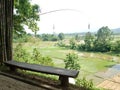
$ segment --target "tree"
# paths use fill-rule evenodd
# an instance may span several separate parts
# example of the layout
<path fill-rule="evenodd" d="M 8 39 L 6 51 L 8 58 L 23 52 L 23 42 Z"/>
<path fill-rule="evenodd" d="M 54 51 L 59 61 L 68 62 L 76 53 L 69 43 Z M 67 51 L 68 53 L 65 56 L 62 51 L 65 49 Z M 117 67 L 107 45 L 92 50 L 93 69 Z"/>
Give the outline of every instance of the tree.
<path fill-rule="evenodd" d="M 27 27 L 28 25 L 28 28 L 32 30 L 34 33 L 36 37 L 37 32 L 39 29 L 37 25 L 37 21 L 39 21 L 39 14 L 38 16 L 39 10 L 39 6 L 35 4 L 36 5 L 31 5 L 30 0 L 14 0 L 14 34 L 20 35 L 24 33 L 26 33 L 24 29 L 25 24 Z"/>
<path fill-rule="evenodd" d="M 88 51 L 92 50 L 93 45 L 94 37 L 90 32 L 87 32 L 85 36 L 85 41 L 84 39 L 85 43 L 85 49 Z"/>
<path fill-rule="evenodd" d="M 111 48 L 110 43 L 110 42 L 112 38 L 112 31 L 106 26 L 107 27 L 103 27 L 99 29 L 96 35 L 97 37 L 94 43 L 94 47 L 95 51 L 105 52 L 110 51 L 110 46 Z"/>
<path fill-rule="evenodd" d="M 57 41 L 58 39 L 58 37 L 56 35 L 52 34 L 42 34 L 42 37 L 41 37 L 43 41 Z"/>
<path fill-rule="evenodd" d="M 2 63 L 4 61 L 8 60 L 12 60 L 12 36 L 13 22 L 13 0 L 0 0 L 0 63 Z"/>
<path fill-rule="evenodd" d="M 76 34 L 75 36 L 75 40 L 79 41 L 80 39 L 80 38 L 79 34 Z"/>
<path fill-rule="evenodd" d="M 78 70 L 80 69 L 80 66 L 78 62 L 79 59 L 77 54 L 73 53 L 70 53 L 66 55 L 66 59 L 64 60 L 65 64 L 65 68 L 67 69 L 71 69 Z"/>
<path fill-rule="evenodd" d="M 101 28 L 100 28 L 97 33 L 97 40 L 102 41 L 104 42 L 109 41 L 112 39 L 112 31 L 106 26 Z"/>
<path fill-rule="evenodd" d="M 63 40 L 65 37 L 63 33 L 59 33 L 58 36 L 60 40 Z"/>
<path fill-rule="evenodd" d="M 112 43 L 111 48 L 111 50 L 118 53 L 119 51 L 120 53 L 120 40 L 116 40 L 118 41 Z"/>
<path fill-rule="evenodd" d="M 75 39 L 71 38 L 73 39 L 70 39 L 69 44 L 70 42 L 70 49 L 76 49 L 76 44 Z"/>

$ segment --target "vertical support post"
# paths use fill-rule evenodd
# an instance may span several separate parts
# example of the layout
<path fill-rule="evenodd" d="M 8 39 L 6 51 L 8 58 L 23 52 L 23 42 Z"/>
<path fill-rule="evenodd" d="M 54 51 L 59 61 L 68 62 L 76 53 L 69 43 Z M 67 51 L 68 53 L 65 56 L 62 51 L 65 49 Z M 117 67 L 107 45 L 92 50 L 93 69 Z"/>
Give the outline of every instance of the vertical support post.
<path fill-rule="evenodd" d="M 16 67 L 10 66 L 10 71 L 15 72 L 16 71 Z"/>
<path fill-rule="evenodd" d="M 61 83 L 61 86 L 66 87 L 70 86 L 69 85 L 69 81 L 67 76 L 59 76 L 59 79 Z"/>
<path fill-rule="evenodd" d="M 12 60 L 12 36 L 13 22 L 13 1 L 15 0 L 0 0 L 0 63 L 4 62 L 2 61 Z"/>
<path fill-rule="evenodd" d="M 6 48 L 7 60 L 12 60 L 12 37 L 13 23 L 13 4 L 14 0 L 6 0 L 6 5 L 5 3 L 6 7 L 6 10 L 5 8 L 6 12 L 6 18 L 7 16 L 6 23 Z"/>
<path fill-rule="evenodd" d="M 1 64 L 5 59 L 6 61 L 6 49 L 5 36 L 5 32 L 6 30 L 5 25 L 6 25 L 5 18 L 6 20 L 5 13 L 5 2 L 7 1 L 3 0 L 0 0 L 0 60 Z"/>

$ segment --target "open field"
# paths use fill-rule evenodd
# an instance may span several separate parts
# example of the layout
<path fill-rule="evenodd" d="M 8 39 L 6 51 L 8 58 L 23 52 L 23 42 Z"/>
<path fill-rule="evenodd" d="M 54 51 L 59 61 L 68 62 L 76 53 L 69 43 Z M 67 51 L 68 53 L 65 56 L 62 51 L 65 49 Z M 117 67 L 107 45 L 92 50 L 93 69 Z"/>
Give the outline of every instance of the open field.
<path fill-rule="evenodd" d="M 33 48 L 37 48 L 41 53 L 42 55 L 51 57 L 52 58 L 55 65 L 55 67 L 59 67 L 64 68 L 64 61 L 62 61 L 66 58 L 66 54 L 70 53 L 71 52 L 77 53 L 79 57 L 79 63 L 81 67 L 79 77 L 84 77 L 85 75 L 85 77 L 93 75 L 96 73 L 105 71 L 110 67 L 114 65 L 119 62 L 120 62 L 120 57 L 114 55 L 110 55 L 106 53 L 99 53 L 91 52 L 87 52 L 72 50 L 56 46 L 56 43 L 58 42 L 47 42 L 39 41 L 41 42 L 31 43 L 23 43 L 23 47 L 30 53 L 32 52 Z M 17 44 L 18 43 L 14 43 L 14 49 L 15 47 Z"/>

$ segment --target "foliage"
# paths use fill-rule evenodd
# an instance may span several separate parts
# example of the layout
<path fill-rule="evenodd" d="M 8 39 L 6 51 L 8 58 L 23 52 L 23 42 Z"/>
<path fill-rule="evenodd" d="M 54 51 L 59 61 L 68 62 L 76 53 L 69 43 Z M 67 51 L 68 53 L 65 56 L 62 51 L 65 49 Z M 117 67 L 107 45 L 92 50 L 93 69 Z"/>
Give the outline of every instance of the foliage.
<path fill-rule="evenodd" d="M 70 39 L 69 44 L 70 42 L 70 49 L 76 49 L 76 43 L 74 39 L 72 39 L 74 38 Z"/>
<path fill-rule="evenodd" d="M 23 62 L 28 62 L 29 58 L 30 60 L 29 56 L 30 56 L 28 52 L 26 52 L 26 51 L 22 46 L 22 44 L 18 44 L 14 50 L 13 54 L 14 53 L 13 57 L 14 56 L 13 58 L 18 61 Z"/>
<path fill-rule="evenodd" d="M 81 87 L 82 89 L 83 90 L 100 90 L 96 88 L 95 88 L 93 83 L 92 80 L 88 81 L 88 79 L 87 81 L 85 77 L 82 79 L 77 79 L 76 84 L 76 85 Z"/>
<path fill-rule="evenodd" d="M 35 34 L 36 36 L 36 34 L 39 29 L 37 25 L 37 21 L 39 21 L 39 14 L 38 16 L 39 10 L 39 6 L 35 4 L 36 5 L 31 5 L 31 4 L 30 0 L 14 0 L 14 34 L 20 35 L 24 33 L 25 34 L 24 26 L 26 26 L 24 25 L 28 26 L 28 28 L 32 30 Z"/>
<path fill-rule="evenodd" d="M 104 42 L 108 41 L 112 39 L 112 38 L 111 34 L 112 36 L 112 31 L 106 26 L 104 27 L 102 27 L 98 30 L 97 35 L 97 40 L 103 41 Z"/>
<path fill-rule="evenodd" d="M 61 47 L 66 47 L 65 43 L 62 41 L 60 41 L 56 44 Z"/>
<path fill-rule="evenodd" d="M 101 52 L 107 52 L 111 50 L 111 46 L 110 42 L 103 43 L 103 42 L 96 40 L 95 39 L 94 46 L 94 51 Z"/>
<path fill-rule="evenodd" d="M 85 44 L 78 44 L 77 46 L 77 50 L 80 50 L 85 51 Z"/>
<path fill-rule="evenodd" d="M 80 68 L 80 66 L 78 62 L 79 60 L 78 55 L 74 53 L 70 53 L 66 55 L 66 59 L 64 60 L 65 64 L 65 68 L 68 69 L 72 69 L 79 70 Z"/>
<path fill-rule="evenodd" d="M 86 52 L 82 51 L 81 53 L 81 51 L 79 52 L 75 50 L 71 50 L 67 48 L 62 48 L 57 46 L 53 46 L 54 44 L 54 42 L 48 42 L 40 41 L 42 42 L 37 42 L 37 44 L 35 43 L 22 43 L 22 47 L 24 47 L 24 48 L 28 53 L 29 51 L 30 56 L 28 56 L 30 59 L 29 60 L 28 62 L 31 63 L 36 63 L 34 62 L 38 63 L 37 60 L 35 62 L 31 59 L 33 53 L 33 49 L 36 48 L 37 48 L 37 50 L 41 53 L 42 57 L 44 54 L 44 57 L 47 56 L 51 57 L 53 59 L 52 63 L 53 62 L 55 67 L 57 67 L 64 68 L 65 66 L 64 59 L 66 59 L 66 54 L 67 54 L 72 51 L 76 51 L 74 52 L 76 53 L 80 56 L 79 59 L 78 63 L 79 63 L 81 67 L 80 69 L 85 71 L 80 71 L 80 76 L 77 77 L 82 77 L 90 75 L 94 75 L 94 73 L 105 70 L 107 70 L 109 66 L 112 66 L 116 64 L 116 62 L 111 61 L 113 60 L 113 56 L 115 55 L 108 55 L 108 53 L 102 53 L 98 52 L 100 53 L 94 52 Z M 16 44 L 18 43 L 13 43 L 13 47 L 16 47 Z M 120 57 L 114 56 L 118 58 Z M 15 51 L 14 53 L 16 53 Z"/>
<path fill-rule="evenodd" d="M 120 52 L 120 40 L 117 41 L 113 43 L 112 42 L 111 51 L 117 52 Z"/>
<path fill-rule="evenodd" d="M 41 38 L 37 37 L 38 36 L 35 37 L 31 34 L 23 34 L 19 36 L 14 35 L 13 42 L 16 43 L 23 43 L 28 42 L 35 43 L 37 40 L 37 42 L 41 41 Z"/>
<path fill-rule="evenodd" d="M 44 65 L 52 66 L 55 64 L 51 61 L 53 60 L 49 57 L 48 56 L 44 57 L 42 55 L 37 49 L 38 48 L 34 48 L 32 54 L 32 55 L 27 52 L 22 46 L 22 44 L 18 44 L 14 50 L 14 55 L 13 55 L 15 60 L 22 62 L 31 63 L 39 64 Z"/>
<path fill-rule="evenodd" d="M 90 32 L 87 32 L 85 36 L 85 41 L 84 39 L 85 43 L 85 50 L 89 51 L 92 50 L 93 47 L 94 37 Z"/>
<path fill-rule="evenodd" d="M 112 31 L 106 26 L 107 27 L 103 27 L 99 29 L 96 36 L 97 36 L 97 38 L 94 43 L 94 50 L 96 51 L 105 52 L 110 51 L 111 48 L 109 47 L 111 47 L 110 44 L 111 46 L 110 42 L 112 38 Z"/>
<path fill-rule="evenodd" d="M 41 53 L 36 49 L 38 48 L 34 48 L 33 50 L 32 59 L 35 63 L 37 62 L 39 64 L 44 65 L 53 66 L 54 65 L 51 58 L 47 56 L 45 57 L 43 57 Z"/>
<path fill-rule="evenodd" d="M 42 57 L 41 53 L 35 48 L 34 47 L 32 55 L 32 60 L 34 61 L 38 61 L 36 62 L 40 61 L 41 64 Z"/>
<path fill-rule="evenodd" d="M 27 35 L 28 34 L 24 34 L 17 36 L 18 35 L 14 35 L 13 40 L 13 42 L 18 42 L 19 43 L 24 42 L 28 42 L 28 38 L 29 40 L 31 36 Z"/>
<path fill-rule="evenodd" d="M 76 34 L 75 36 L 75 40 L 78 41 L 80 40 L 80 38 L 79 34 Z"/>
<path fill-rule="evenodd" d="M 42 36 L 41 37 L 43 41 L 57 41 L 58 39 L 58 37 L 52 34 L 42 34 Z"/>
<path fill-rule="evenodd" d="M 58 36 L 59 39 L 62 40 L 65 38 L 65 37 L 63 33 L 59 33 Z"/>

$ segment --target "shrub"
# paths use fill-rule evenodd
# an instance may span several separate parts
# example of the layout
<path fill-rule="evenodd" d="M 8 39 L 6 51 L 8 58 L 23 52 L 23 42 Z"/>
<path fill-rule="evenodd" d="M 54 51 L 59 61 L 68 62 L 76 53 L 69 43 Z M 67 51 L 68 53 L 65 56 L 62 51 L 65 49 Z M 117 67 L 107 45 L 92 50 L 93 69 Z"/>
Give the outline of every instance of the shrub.
<path fill-rule="evenodd" d="M 111 51 L 118 52 L 120 52 L 120 40 L 119 40 L 115 42 L 111 45 Z"/>
<path fill-rule="evenodd" d="M 14 50 L 14 54 L 13 52 L 14 56 L 13 54 L 14 57 L 13 58 L 18 61 L 23 62 L 29 62 L 27 61 L 31 58 L 29 58 L 30 54 L 22 47 L 22 44 L 18 44 Z"/>
<path fill-rule="evenodd" d="M 85 50 L 85 44 L 78 44 L 77 46 L 77 50 Z"/>
<path fill-rule="evenodd" d="M 70 45 L 70 49 L 76 49 L 76 43 L 74 39 L 70 39 L 70 43 L 69 41 Z"/>
<path fill-rule="evenodd" d="M 61 47 L 65 47 L 66 46 L 64 42 L 62 41 L 60 41 L 56 44 Z"/>
<path fill-rule="evenodd" d="M 65 64 L 65 68 L 68 69 L 72 69 L 79 70 L 80 68 L 80 66 L 78 62 L 79 58 L 78 60 L 78 55 L 74 53 L 70 53 L 66 55 L 66 59 L 64 60 Z"/>
<path fill-rule="evenodd" d="M 59 33 L 58 36 L 59 39 L 62 40 L 66 37 L 65 36 L 63 33 Z"/>
<path fill-rule="evenodd" d="M 33 61 L 33 63 L 37 63 L 43 65 L 53 66 L 55 64 L 51 61 L 53 60 L 49 57 L 48 56 L 44 57 L 42 55 L 37 49 L 38 48 L 34 48 L 33 50 L 32 57 L 31 57 Z"/>
<path fill-rule="evenodd" d="M 15 60 L 17 61 L 29 63 L 39 64 L 44 65 L 52 66 L 55 64 L 53 63 L 51 58 L 47 56 L 43 57 L 41 53 L 36 49 L 38 48 L 34 48 L 32 54 L 32 55 L 27 52 L 22 46 L 22 44 L 18 44 L 14 50 L 14 55 L 13 55 Z"/>
<path fill-rule="evenodd" d="M 77 79 L 76 81 L 76 85 L 81 87 L 82 89 L 83 90 L 100 90 L 96 88 L 95 88 L 93 83 L 92 80 L 88 81 L 88 79 L 87 81 L 85 77 L 82 79 Z"/>

